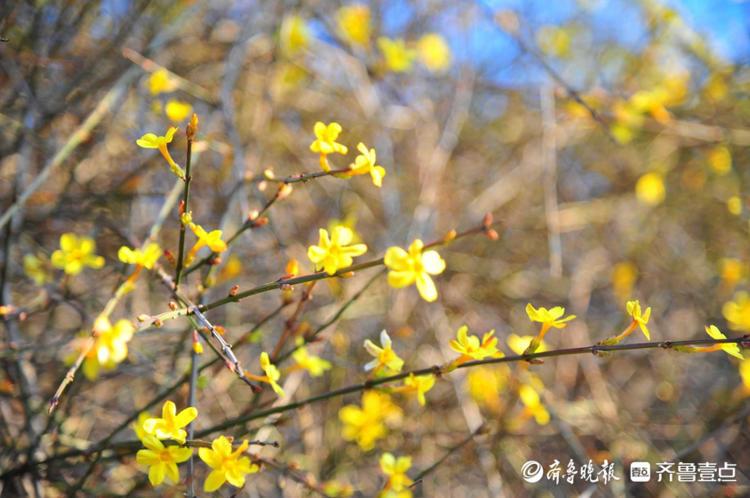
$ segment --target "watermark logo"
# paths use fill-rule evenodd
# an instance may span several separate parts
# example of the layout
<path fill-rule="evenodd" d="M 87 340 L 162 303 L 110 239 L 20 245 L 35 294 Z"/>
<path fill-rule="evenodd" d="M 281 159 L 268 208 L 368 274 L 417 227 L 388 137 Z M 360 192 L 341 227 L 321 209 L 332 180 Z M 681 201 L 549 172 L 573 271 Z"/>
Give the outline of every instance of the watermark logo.
<path fill-rule="evenodd" d="M 648 462 L 632 462 L 630 465 L 630 480 L 633 482 L 649 482 L 651 478 L 651 464 Z"/>
<path fill-rule="evenodd" d="M 534 460 L 531 460 L 524 463 L 521 469 L 521 473 L 524 480 L 530 483 L 534 483 L 539 482 L 542 478 L 544 474 L 544 469 L 542 465 L 538 462 Z"/>

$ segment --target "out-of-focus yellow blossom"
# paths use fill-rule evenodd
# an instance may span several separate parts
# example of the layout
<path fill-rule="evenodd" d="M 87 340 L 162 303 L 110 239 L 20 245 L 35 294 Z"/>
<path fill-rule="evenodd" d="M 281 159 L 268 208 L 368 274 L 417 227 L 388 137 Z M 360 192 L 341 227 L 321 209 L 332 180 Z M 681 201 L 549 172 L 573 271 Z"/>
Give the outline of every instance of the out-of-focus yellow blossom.
<path fill-rule="evenodd" d="M 304 50 L 309 45 L 310 37 L 310 32 L 306 22 L 300 15 L 289 15 L 283 19 L 280 31 L 280 44 L 282 52 L 288 56 L 293 56 Z"/>
<path fill-rule="evenodd" d="M 186 256 L 185 261 L 187 265 L 193 260 L 198 251 L 204 247 L 208 247 L 213 253 L 220 253 L 227 250 L 227 245 L 222 238 L 223 230 L 215 230 L 208 232 L 201 226 L 193 222 L 191 212 L 183 214 L 181 218 L 183 224 L 189 227 L 198 239 Z"/>
<path fill-rule="evenodd" d="M 395 288 L 401 288 L 415 284 L 422 298 L 429 302 L 435 301 L 439 295 L 430 275 L 437 275 L 443 272 L 446 266 L 445 262 L 435 250 L 423 251 L 424 245 L 420 239 L 416 239 L 409 247 L 408 251 L 396 246 L 388 248 L 384 258 L 385 265 L 389 268 L 388 283 Z"/>
<path fill-rule="evenodd" d="M 170 127 L 164 136 L 159 136 L 153 133 L 146 133 L 135 142 L 142 148 L 151 149 L 158 149 L 162 156 L 167 162 L 172 172 L 181 179 L 185 180 L 185 172 L 173 159 L 168 149 L 167 145 L 172 142 L 174 135 L 177 131 L 177 127 Z"/>
<path fill-rule="evenodd" d="M 272 389 L 280 396 L 284 396 L 285 393 L 277 381 L 280 379 L 280 373 L 276 366 L 271 363 L 269 356 L 267 352 L 262 352 L 259 359 L 261 367 L 265 374 L 266 374 L 264 378 L 258 379 L 271 385 Z"/>
<path fill-rule="evenodd" d="M 549 423 L 550 419 L 549 413 L 542 403 L 539 395 L 535 388 L 528 384 L 522 384 L 519 389 L 519 396 L 522 402 L 525 406 L 525 412 L 533 416 L 539 425 L 545 425 Z"/>
<path fill-rule="evenodd" d="M 34 281 L 37 285 L 41 286 L 52 281 L 53 277 L 50 270 L 50 266 L 51 262 L 43 256 L 39 256 L 31 254 L 25 254 L 23 261 L 23 266 L 25 274 Z"/>
<path fill-rule="evenodd" d="M 89 351 L 83 362 L 82 369 L 84 374 L 89 380 L 93 380 L 98 376 L 100 368 L 111 369 L 126 359 L 128 352 L 128 342 L 132 339 L 135 329 L 130 321 L 123 319 L 116 322 L 114 327 L 106 317 L 98 317 L 93 325 L 94 346 Z M 79 342 L 83 346 L 86 341 Z"/>
<path fill-rule="evenodd" d="M 369 354 L 375 358 L 364 366 L 365 370 L 368 371 L 372 370 L 377 374 L 381 373 L 388 374 L 394 374 L 400 372 L 403 366 L 404 362 L 396 353 L 392 348 L 392 341 L 386 330 L 382 330 L 380 336 L 381 347 L 376 346 L 372 341 L 368 339 L 364 341 L 364 347 Z"/>
<path fill-rule="evenodd" d="M 137 463 L 148 467 L 148 475 L 150 484 L 155 487 L 159 485 L 164 481 L 165 477 L 170 481 L 175 484 L 179 481 L 179 472 L 177 464 L 187 461 L 193 454 L 192 448 L 184 448 L 172 445 L 165 447 L 163 443 L 155 437 L 147 434 L 142 441 L 145 447 L 137 452 L 136 457 Z"/>
<path fill-rule="evenodd" d="M 723 306 L 722 311 L 724 316 L 729 323 L 730 330 L 750 331 L 750 297 L 747 292 L 742 291 L 735 294 L 732 301 L 726 302 Z"/>
<path fill-rule="evenodd" d="M 425 394 L 433 388 L 436 380 L 433 374 L 415 376 L 412 372 L 410 374 L 404 381 L 404 391 L 416 394 L 418 401 L 421 406 L 425 406 L 426 402 Z"/>
<path fill-rule="evenodd" d="M 337 481 L 326 481 L 322 486 L 324 494 L 333 498 L 347 498 L 353 496 L 354 492 L 353 488 L 350 484 L 346 483 L 342 483 Z"/>
<path fill-rule="evenodd" d="M 67 274 L 72 275 L 78 275 L 86 266 L 95 269 L 99 269 L 103 267 L 105 262 L 104 258 L 95 254 L 96 248 L 95 242 L 92 238 L 83 236 L 79 237 L 72 233 L 66 233 L 60 236 L 60 249 L 54 251 L 51 256 L 51 262 L 54 267 L 61 269 Z"/>
<path fill-rule="evenodd" d="M 331 363 L 328 361 L 317 356 L 310 354 L 305 346 L 299 345 L 304 341 L 300 338 L 298 342 L 297 349 L 293 352 L 292 356 L 299 367 L 308 371 L 312 377 L 318 377 L 331 368 Z"/>
<path fill-rule="evenodd" d="M 173 122 L 177 123 L 182 121 L 188 117 L 192 113 L 192 108 L 191 104 L 183 101 L 175 100 L 171 100 L 167 102 L 165 109 L 165 113 L 169 119 Z"/>
<path fill-rule="evenodd" d="M 148 79 L 148 87 L 151 94 L 156 95 L 173 91 L 177 86 L 176 82 L 171 78 L 169 72 L 165 69 L 161 68 L 153 72 Z"/>
<path fill-rule="evenodd" d="M 742 212 L 742 201 L 739 196 L 731 196 L 727 201 L 727 208 L 730 213 L 738 217 Z"/>
<path fill-rule="evenodd" d="M 510 349 L 517 355 L 523 354 L 530 344 L 535 337 L 528 335 L 520 336 L 516 334 L 510 334 L 506 341 Z M 541 341 L 538 348 L 537 347 L 536 352 L 543 352 L 548 350 L 547 344 L 543 341 Z"/>
<path fill-rule="evenodd" d="M 724 344 L 717 344 L 714 346 L 710 346 L 703 348 L 697 348 L 703 351 L 714 350 L 722 350 L 732 356 L 742 359 L 744 358 L 737 343 L 726 343 Z M 727 337 L 715 325 L 705 326 L 706 333 L 713 339 L 726 339 Z"/>
<path fill-rule="evenodd" d="M 139 249 L 132 249 L 126 246 L 121 246 L 118 252 L 118 259 L 124 263 L 141 266 L 151 270 L 153 266 L 162 254 L 162 250 L 158 244 L 151 242 L 143 250 Z"/>
<path fill-rule="evenodd" d="M 625 300 L 631 295 L 638 273 L 636 266 L 632 262 L 624 261 L 614 265 L 611 278 L 612 279 L 613 291 L 618 299 L 623 302 Z"/>
<path fill-rule="evenodd" d="M 243 269 L 243 266 L 241 258 L 235 254 L 231 254 L 226 263 L 223 267 L 219 273 L 219 276 L 222 281 L 231 280 L 240 275 Z"/>
<path fill-rule="evenodd" d="M 383 55 L 386 67 L 391 71 L 399 73 L 407 72 L 411 69 L 417 54 L 415 50 L 407 49 L 404 39 L 391 39 L 384 37 L 380 37 L 377 41 L 379 47 Z"/>
<path fill-rule="evenodd" d="M 452 56 L 450 48 L 443 37 L 435 33 L 429 33 L 422 36 L 417 43 L 417 49 L 420 61 L 432 72 L 437 72 L 445 70 L 450 66 Z"/>
<path fill-rule="evenodd" d="M 710 100 L 714 102 L 718 102 L 724 99 L 729 93 L 729 85 L 727 84 L 726 75 L 721 72 L 715 72 L 710 75 L 706 84 L 702 90 L 703 94 Z"/>
<path fill-rule="evenodd" d="M 362 396 L 362 407 L 354 405 L 345 405 L 339 412 L 339 419 L 344 423 L 343 436 L 347 441 L 355 441 L 363 451 L 372 450 L 376 441 L 386 436 L 388 431 L 386 423 L 396 423 L 401 419 L 402 413 L 400 408 L 393 403 L 388 395 L 375 391 L 366 391 Z"/>
<path fill-rule="evenodd" d="M 723 258 L 720 262 L 720 273 L 722 281 L 725 287 L 733 290 L 735 286 L 746 277 L 745 265 L 739 260 L 735 258 Z"/>
<path fill-rule="evenodd" d="M 746 395 L 750 395 L 750 359 L 744 359 L 740 364 L 739 369 L 744 388 L 744 392 Z"/>
<path fill-rule="evenodd" d="M 647 326 L 651 312 L 651 308 L 647 307 L 644 313 L 642 311 L 641 306 L 638 300 L 634 300 L 626 302 L 626 310 L 629 316 L 631 316 L 633 321 L 633 328 L 639 326 L 646 339 L 650 341 L 650 333 Z"/>
<path fill-rule="evenodd" d="M 651 206 L 655 206 L 663 202 L 666 193 L 663 176 L 659 173 L 654 172 L 650 172 L 641 176 L 637 181 L 635 189 L 637 199 L 642 203 Z"/>
<path fill-rule="evenodd" d="M 199 447 L 199 456 L 212 470 L 207 477 L 204 483 L 204 491 L 209 493 L 218 489 L 226 482 L 239 489 L 245 485 L 246 475 L 256 473 L 260 470 L 258 465 L 250 462 L 249 457 L 243 455 L 250 443 L 245 439 L 236 450 L 232 451 L 232 444 L 229 439 L 222 435 L 212 441 L 211 448 Z"/>
<path fill-rule="evenodd" d="M 352 45 L 366 47 L 369 43 L 371 35 L 371 15 L 369 7 L 359 4 L 344 6 L 337 11 L 336 18 L 338 29 L 343 39 Z"/>
<path fill-rule="evenodd" d="M 506 365 L 498 365 L 496 366 L 486 366 L 472 367 L 469 371 L 466 377 L 466 384 L 468 392 L 475 401 L 481 405 L 486 407 L 495 412 L 499 412 L 501 408 L 501 402 L 500 393 L 504 391 L 510 377 L 510 371 Z"/>
<path fill-rule="evenodd" d="M 406 498 L 412 496 L 409 486 L 411 486 L 413 482 L 406 473 L 411 468 L 412 462 L 411 457 L 406 456 L 396 457 L 390 453 L 384 453 L 380 459 L 380 466 L 382 471 L 388 479 L 380 495 L 381 498 L 390 497 Z"/>
<path fill-rule="evenodd" d="M 149 436 L 144 427 L 145 421 L 153 417 L 146 411 L 139 413 L 138 418 L 132 425 L 132 427 L 138 439 L 143 442 L 145 437 Z"/>
<path fill-rule="evenodd" d="M 350 175 L 360 175 L 369 173 L 375 186 L 381 187 L 383 178 L 387 171 L 381 166 L 376 164 L 376 153 L 375 149 L 368 149 L 363 143 L 359 143 L 357 148 L 360 153 L 355 159 L 354 163 L 350 164 Z"/>
<path fill-rule="evenodd" d="M 553 26 L 542 26 L 537 32 L 537 42 L 542 51 L 549 55 L 562 58 L 566 57 L 570 54 L 571 40 L 571 36 L 569 30 L 564 28 Z"/>
<path fill-rule="evenodd" d="M 197 416 L 199 411 L 194 407 L 190 406 L 177 413 L 175 403 L 170 400 L 166 400 L 162 407 L 162 416 L 159 418 L 150 418 L 143 422 L 143 427 L 147 434 L 152 434 L 159 439 L 172 439 L 184 445 L 186 439 L 187 433 L 183 428 L 190 424 Z"/>
<path fill-rule="evenodd" d="M 720 175 L 724 175 L 730 172 L 732 167 L 732 157 L 729 150 L 726 146 L 720 145 L 711 149 L 708 153 L 708 163 L 713 171 Z"/>
<path fill-rule="evenodd" d="M 462 355 L 452 363 L 457 366 L 470 360 L 479 360 L 490 357 L 500 357 L 504 356 L 502 352 L 497 349 L 498 338 L 494 336 L 495 330 L 490 330 L 484 334 L 481 341 L 478 336 L 472 335 L 468 335 L 468 327 L 464 325 L 457 330 L 456 339 L 450 341 L 450 348 Z"/>
<path fill-rule="evenodd" d="M 353 237 L 353 233 L 351 229 L 341 226 L 335 226 L 329 238 L 328 230 L 324 229 L 319 229 L 319 241 L 318 245 L 311 245 L 308 249 L 308 257 L 315 265 L 316 271 L 324 270 L 327 274 L 332 275 L 342 268 L 346 268 L 352 265 L 353 258 L 364 254 L 367 250 L 366 244 L 351 244 Z"/>

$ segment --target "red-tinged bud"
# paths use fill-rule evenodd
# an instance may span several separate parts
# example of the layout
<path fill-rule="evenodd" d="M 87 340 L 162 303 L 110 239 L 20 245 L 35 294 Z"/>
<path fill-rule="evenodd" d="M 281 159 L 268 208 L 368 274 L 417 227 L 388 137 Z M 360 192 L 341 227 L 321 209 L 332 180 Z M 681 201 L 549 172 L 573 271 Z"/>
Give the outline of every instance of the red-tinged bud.
<path fill-rule="evenodd" d="M 194 138 L 197 131 L 199 122 L 197 114 L 193 113 L 190 121 L 186 127 L 186 131 L 187 139 L 192 141 Z"/>
<path fill-rule="evenodd" d="M 269 220 L 267 217 L 263 216 L 256 219 L 253 223 L 253 227 L 255 228 L 259 228 L 264 226 L 268 224 Z"/>
<path fill-rule="evenodd" d="M 486 232 L 486 234 L 489 239 L 494 241 L 499 239 L 499 235 L 496 230 L 492 229 L 488 229 Z"/>
<path fill-rule="evenodd" d="M 234 297 L 238 294 L 239 290 L 239 285 L 236 285 L 236 284 L 232 286 L 229 291 L 229 296 Z"/>
<path fill-rule="evenodd" d="M 146 322 L 151 320 L 151 316 L 147 314 L 141 314 L 137 316 L 137 321 L 142 322 L 140 323 Z"/>
<path fill-rule="evenodd" d="M 456 238 L 457 234 L 456 230 L 452 229 L 446 233 L 443 239 L 444 242 L 447 243 L 452 241 Z"/>
<path fill-rule="evenodd" d="M 181 218 L 185 211 L 185 204 L 184 200 L 180 200 L 178 207 L 178 212 Z"/>
<path fill-rule="evenodd" d="M 161 328 L 163 326 L 163 322 L 161 319 L 157 318 L 153 320 L 153 326 L 157 328 Z"/>
<path fill-rule="evenodd" d="M 208 263 L 209 265 L 214 266 L 219 265 L 222 261 L 221 257 L 218 255 L 214 255 L 209 258 Z"/>
<path fill-rule="evenodd" d="M 164 250 L 164 251 L 163 255 L 170 265 L 175 266 L 176 264 L 176 259 L 172 252 L 168 250 Z"/>
<path fill-rule="evenodd" d="M 491 226 L 493 222 L 493 217 L 492 213 L 486 213 L 483 218 L 483 219 L 482 223 L 485 228 L 487 228 Z"/>
<path fill-rule="evenodd" d="M 337 276 L 340 278 L 352 278 L 355 274 L 356 273 L 352 271 L 348 271 Z"/>
<path fill-rule="evenodd" d="M 255 221 L 258 217 L 260 213 L 259 212 L 258 210 L 252 210 L 248 215 L 247 220 L 251 222 Z"/>
<path fill-rule="evenodd" d="M 213 327 L 217 333 L 223 336 L 224 336 L 226 331 L 224 327 L 220 325 L 217 325 Z"/>
<path fill-rule="evenodd" d="M 170 309 L 171 310 L 175 311 L 178 307 L 177 303 L 173 301 L 169 301 L 168 306 Z"/>

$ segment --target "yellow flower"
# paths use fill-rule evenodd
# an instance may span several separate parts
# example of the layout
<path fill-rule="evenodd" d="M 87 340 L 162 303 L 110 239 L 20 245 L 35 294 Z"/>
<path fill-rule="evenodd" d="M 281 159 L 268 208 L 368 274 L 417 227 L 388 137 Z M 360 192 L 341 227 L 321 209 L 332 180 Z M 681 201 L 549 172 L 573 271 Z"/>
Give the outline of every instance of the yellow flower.
<path fill-rule="evenodd" d="M 61 249 L 54 251 L 51 256 L 51 262 L 54 267 L 64 270 L 65 274 L 75 275 L 79 274 L 86 266 L 95 269 L 99 269 L 103 267 L 105 262 L 104 258 L 95 254 L 96 246 L 95 241 L 91 238 L 85 236 L 80 238 L 73 233 L 65 233 L 60 238 L 60 245 Z"/>
<path fill-rule="evenodd" d="M 192 449 L 179 447 L 173 445 L 165 447 L 163 443 L 153 436 L 147 435 L 142 441 L 146 449 L 139 450 L 136 455 L 136 460 L 138 464 L 148 466 L 148 475 L 151 485 L 155 487 L 159 485 L 164 481 L 165 477 L 173 483 L 179 482 L 179 472 L 177 464 L 187 461 L 192 455 Z"/>
<path fill-rule="evenodd" d="M 139 413 L 138 418 L 132 425 L 132 427 L 138 439 L 143 442 L 146 437 L 150 436 L 146 431 L 144 427 L 145 421 L 153 417 L 146 411 Z"/>
<path fill-rule="evenodd" d="M 222 238 L 223 230 L 215 230 L 208 232 L 201 226 L 193 222 L 191 212 L 182 214 L 182 222 L 190 228 L 198 239 L 186 256 L 186 264 L 189 264 L 194 258 L 198 251 L 204 247 L 208 247 L 213 253 L 220 253 L 226 251 L 228 247 L 226 243 Z"/>
<path fill-rule="evenodd" d="M 402 413 L 399 407 L 392 403 L 389 395 L 374 391 L 366 391 L 362 396 L 362 408 L 355 405 L 345 405 L 339 412 L 339 419 L 344 423 L 343 438 L 349 441 L 356 441 L 362 450 L 368 451 L 374 448 L 374 443 L 387 435 L 386 423 L 394 423 L 400 420 Z"/>
<path fill-rule="evenodd" d="M 733 258 L 723 258 L 720 263 L 720 273 L 722 280 L 726 287 L 733 289 L 739 282 L 745 278 L 745 269 L 744 264 L 739 259 Z"/>
<path fill-rule="evenodd" d="M 403 366 L 404 362 L 395 352 L 392 348 L 392 342 L 386 330 L 382 330 L 380 336 L 381 347 L 376 346 L 371 340 L 367 339 L 364 343 L 364 347 L 370 355 L 376 358 L 364 366 L 366 371 L 374 370 L 376 374 L 382 372 L 388 374 L 394 374 L 400 372 Z"/>
<path fill-rule="evenodd" d="M 190 424 L 197 416 L 199 411 L 194 407 L 188 407 L 176 414 L 176 404 L 169 399 L 162 405 L 162 418 L 150 418 L 143 423 L 143 427 L 148 434 L 153 434 L 159 439 L 173 439 L 184 445 L 186 439 L 187 433 L 183 428 Z"/>
<path fill-rule="evenodd" d="M 744 357 L 740 351 L 738 343 L 725 343 L 723 344 L 718 344 L 714 346 L 708 346 L 708 348 L 713 348 L 720 349 L 732 356 L 736 357 L 740 359 L 744 359 Z M 711 338 L 716 339 L 725 339 L 727 338 L 715 325 L 705 326 L 705 331 Z M 707 349 L 703 348 L 704 352 Z"/>
<path fill-rule="evenodd" d="M 126 246 L 121 246 L 118 252 L 118 259 L 124 263 L 136 265 L 151 269 L 162 254 L 162 250 L 158 244 L 151 242 L 143 250 L 139 249 L 132 249 Z"/>
<path fill-rule="evenodd" d="M 378 187 L 382 187 L 382 180 L 386 173 L 385 169 L 381 166 L 376 164 L 376 153 L 375 149 L 368 149 L 363 143 L 359 143 L 357 147 L 360 153 L 355 159 L 354 163 L 350 164 L 350 174 L 355 175 L 370 174 L 374 185 Z"/>
<path fill-rule="evenodd" d="M 280 44 L 282 52 L 288 56 L 292 56 L 302 51 L 308 46 L 310 36 L 309 29 L 305 20 L 298 15 L 289 15 L 284 18 L 281 25 L 280 34 Z"/>
<path fill-rule="evenodd" d="M 750 395 L 750 359 L 744 359 L 740 364 L 739 369 L 741 377 L 744 387 L 744 392 L 748 395 Z"/>
<path fill-rule="evenodd" d="M 232 451 L 232 444 L 226 437 L 222 435 L 212 441 L 211 448 L 199 448 L 199 456 L 212 470 L 207 477 L 204 483 L 204 492 L 213 492 L 222 486 L 226 482 L 239 489 L 245 485 L 246 475 L 255 473 L 259 471 L 259 465 L 250 462 L 249 458 L 243 455 L 250 443 L 245 440 L 236 450 Z"/>
<path fill-rule="evenodd" d="M 183 101 L 175 100 L 171 100 L 167 102 L 165 109 L 165 113 L 169 119 L 173 122 L 180 122 L 187 118 L 191 114 L 192 110 L 192 106 L 188 103 Z"/>
<path fill-rule="evenodd" d="M 726 201 L 727 209 L 732 215 L 739 216 L 742 212 L 743 207 L 742 200 L 739 196 L 732 196 Z"/>
<path fill-rule="evenodd" d="M 465 362 L 471 359 L 477 360 L 481 360 L 488 357 L 502 357 L 504 354 L 497 349 L 498 338 L 494 337 L 495 330 L 487 331 L 483 336 L 481 342 L 478 336 L 468 335 L 468 327 L 465 325 L 459 328 L 455 340 L 451 340 L 450 348 L 462 355 L 454 363 L 457 365 Z"/>
<path fill-rule="evenodd" d="M 499 365 L 495 366 L 483 366 L 470 368 L 466 378 L 466 386 L 469 393 L 474 400 L 481 405 L 485 406 L 495 412 L 500 412 L 501 406 L 501 402 L 500 393 L 504 391 L 510 377 L 510 369 L 505 365 Z"/>
<path fill-rule="evenodd" d="M 327 229 L 319 229 L 319 241 L 318 245 L 311 245 L 308 249 L 308 257 L 315 265 L 317 271 L 324 270 L 327 274 L 332 275 L 342 268 L 346 268 L 352 265 L 353 258 L 364 254 L 367 250 L 366 244 L 351 244 L 353 237 L 353 233 L 351 229 L 341 226 L 336 226 L 332 231 L 330 238 Z"/>
<path fill-rule="evenodd" d="M 565 308 L 558 306 L 548 309 L 540 306 L 537 310 L 529 302 L 526 307 L 526 312 L 529 318 L 533 322 L 537 322 L 542 323 L 542 326 L 548 328 L 552 327 L 560 329 L 567 327 L 567 322 L 574 319 L 576 315 L 572 315 L 562 318 L 565 313 Z"/>
<path fill-rule="evenodd" d="M 711 168 L 719 175 L 724 175 L 730 172 L 732 167 L 732 158 L 731 154 L 726 146 L 720 145 L 711 149 L 708 154 L 708 162 Z"/>
<path fill-rule="evenodd" d="M 733 330 L 747 331 L 750 330 L 750 297 L 747 292 L 739 292 L 734 295 L 733 301 L 726 302 L 722 309 L 723 314 L 729 323 L 729 327 Z"/>
<path fill-rule="evenodd" d="M 416 393 L 419 404 L 423 407 L 426 403 L 425 394 L 433 388 L 436 380 L 434 375 L 429 374 L 425 375 L 416 376 L 411 372 L 408 378 L 404 379 L 404 386 L 407 391 Z"/>
<path fill-rule="evenodd" d="M 417 44 L 417 48 L 420 60 L 430 71 L 435 72 L 443 71 L 449 67 L 451 63 L 451 50 L 443 37 L 435 33 L 430 33 L 421 37 Z"/>
<path fill-rule="evenodd" d="M 271 385 L 272 389 L 280 396 L 284 396 L 284 392 L 280 385 L 276 382 L 280 379 L 280 373 L 276 366 L 271 363 L 267 352 L 262 352 L 259 361 L 262 369 L 266 375 L 263 381 Z"/>
<path fill-rule="evenodd" d="M 148 79 L 148 84 L 149 90 L 152 95 L 156 95 L 173 91 L 177 86 L 175 81 L 173 81 L 166 69 L 162 68 L 153 72 Z"/>
<path fill-rule="evenodd" d="M 177 131 L 177 127 L 170 127 L 164 136 L 158 136 L 153 133 L 146 133 L 135 142 L 142 148 L 151 149 L 158 149 L 163 157 L 169 165 L 172 172 L 181 179 L 185 180 L 185 174 L 183 170 L 173 159 L 168 149 L 167 145 L 172 142 L 174 135 Z"/>
<path fill-rule="evenodd" d="M 641 306 L 638 300 L 634 300 L 626 302 L 626 308 L 627 312 L 633 319 L 633 323 L 638 325 L 646 338 L 650 341 L 650 333 L 647 327 L 651 312 L 651 308 L 649 306 L 644 313 L 642 313 Z"/>
<path fill-rule="evenodd" d="M 314 133 L 317 139 L 311 143 L 310 148 L 312 152 L 323 154 L 331 154 L 333 153 L 346 154 L 348 151 L 347 147 L 335 141 L 343 129 L 338 122 L 333 122 L 327 125 L 320 121 L 315 123 L 314 128 Z"/>
<path fill-rule="evenodd" d="M 397 492 L 407 491 L 413 482 L 406 473 L 410 468 L 412 464 L 412 457 L 404 456 L 396 458 L 392 453 L 384 453 L 381 457 L 379 462 L 382 471 L 387 477 L 387 481 L 384 490 Z M 408 496 L 406 495 L 398 495 L 401 496 Z M 412 494 L 409 492 L 409 496 Z"/>
<path fill-rule="evenodd" d="M 403 39 L 397 39 L 393 40 L 385 37 L 380 37 L 377 42 L 380 49 L 383 55 L 386 66 L 389 70 L 397 73 L 408 72 L 411 68 L 416 55 L 415 50 L 407 49 Z"/>
<path fill-rule="evenodd" d="M 299 345 L 292 355 L 293 358 L 298 366 L 308 371 L 312 377 L 318 377 L 331 368 L 331 363 L 328 361 L 319 357 L 309 353 L 306 347 Z"/>
<path fill-rule="evenodd" d="M 25 254 L 23 261 L 23 266 L 25 274 L 34 281 L 37 285 L 41 286 L 52 281 L 53 279 L 50 269 L 50 261 L 43 256 L 38 256 L 31 254 Z"/>
<path fill-rule="evenodd" d="M 519 389 L 519 396 L 526 409 L 526 413 L 533 415 L 538 425 L 545 425 L 549 423 L 550 419 L 549 413 L 542 403 L 539 395 L 535 389 L 529 384 L 523 384 Z"/>
<path fill-rule="evenodd" d="M 516 334 L 510 334 L 506 341 L 510 349 L 517 355 L 522 355 L 529 346 L 534 338 L 533 336 L 528 335 L 520 336 Z M 545 342 L 541 341 L 539 346 L 535 352 L 542 352 L 548 350 L 548 348 Z"/>
<path fill-rule="evenodd" d="M 94 380 L 98 376 L 100 368 L 111 369 L 126 359 L 128 352 L 127 344 L 132 338 L 135 329 L 128 320 L 119 320 L 113 327 L 106 317 L 100 316 L 95 320 L 93 328 L 93 347 L 88 347 L 91 335 L 90 333 L 83 333 L 76 341 L 74 348 L 78 351 L 88 349 L 83 361 L 82 370 L 87 379 Z M 73 362 L 78 355 L 76 354 L 66 359 L 69 363 Z"/>
<path fill-rule="evenodd" d="M 611 276 L 613 290 L 618 299 L 622 300 L 626 300 L 631 294 L 633 287 L 638 275 L 638 271 L 636 267 L 632 262 L 624 261 L 614 265 Z"/>
<path fill-rule="evenodd" d="M 654 172 L 649 172 L 640 177 L 636 184 L 636 195 L 638 200 L 644 204 L 652 206 L 655 206 L 663 202 L 665 195 L 665 189 L 663 177 L 661 174 Z"/>
<path fill-rule="evenodd" d="M 353 5 L 341 7 L 336 14 L 336 19 L 338 27 L 342 37 L 346 41 L 352 45 L 358 45 L 364 47 L 368 45 L 371 35 L 371 18 L 370 9 L 364 5 L 355 4 Z"/>
<path fill-rule="evenodd" d="M 408 247 L 408 252 L 399 247 L 391 247 L 387 249 L 384 259 L 385 265 L 391 270 L 388 275 L 388 283 L 395 288 L 402 288 L 416 283 L 417 288 L 422 298 L 429 302 L 435 301 L 438 296 L 437 290 L 430 275 L 436 275 L 442 273 L 446 268 L 445 262 L 436 251 L 430 250 L 423 252 L 424 245 L 421 240 L 417 239 Z"/>

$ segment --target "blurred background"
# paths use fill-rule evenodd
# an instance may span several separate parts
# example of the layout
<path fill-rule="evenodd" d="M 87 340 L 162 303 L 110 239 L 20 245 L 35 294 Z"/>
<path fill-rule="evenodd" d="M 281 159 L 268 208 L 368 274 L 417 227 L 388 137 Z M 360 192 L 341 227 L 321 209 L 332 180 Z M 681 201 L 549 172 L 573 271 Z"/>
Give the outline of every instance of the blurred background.
<path fill-rule="evenodd" d="M 117 258 L 118 248 L 146 240 L 176 182 L 157 152 L 136 147 L 139 136 L 184 127 L 193 111 L 201 118 L 191 188 L 193 217 L 205 227 L 232 234 L 277 191 L 263 171 L 279 177 L 319 170 L 318 157 L 309 151 L 315 121 L 340 122 L 350 155 L 331 158 L 338 168 L 347 166 L 359 141 L 373 147 L 387 172 L 380 190 L 366 177 L 325 177 L 294 185 L 292 193 L 269 208 L 267 226 L 242 232 L 215 266 L 188 275 L 186 291 L 197 303 L 223 298 L 235 283 L 244 289 L 280 278 L 295 258 L 303 274 L 313 271 L 306 248 L 318 241 L 318 229 L 339 222 L 355 228 L 370 250 L 360 261 L 381 256 L 388 246 L 441 239 L 447 231 L 471 228 L 492 212 L 500 238 L 468 237 L 439 250 L 448 269 L 436 278 L 439 301 L 424 303 L 414 288 L 393 290 L 377 268 L 318 284 L 297 322 L 313 330 L 322 325 L 362 289 L 366 289 L 309 349 L 334 365 L 317 379 L 281 364 L 286 393 L 295 401 L 365 380 L 363 342 L 388 329 L 407 370 L 446 363 L 457 355 L 447 345 L 462 324 L 476 335 L 494 328 L 507 355 L 511 335 L 535 335 L 523 307 L 561 305 L 578 318 L 545 338 L 549 349 L 589 345 L 619 333 L 629 322 L 624 303 L 633 298 L 652 308 L 652 340 L 704 339 L 706 324 L 715 324 L 730 336 L 750 332 L 747 166 L 750 141 L 750 5 L 742 1 L 358 1 L 203 1 L 115 0 L 96 2 L 42 0 L 0 3 L 0 234 L 3 331 L 0 347 L 0 468 L 2 496 L 183 496 L 185 484 L 152 489 L 130 450 L 97 459 L 62 458 L 14 475 L 9 469 L 99 442 L 190 368 L 190 327 L 183 319 L 134 334 L 126 361 L 90 380 L 80 373 L 51 417 L 46 404 L 64 376 L 79 333 L 88 329 L 129 270 Z M 232 429 L 237 437 L 275 439 L 281 447 L 256 450 L 279 464 L 253 476 L 237 496 L 374 496 L 385 483 L 377 463 L 382 452 L 413 456 L 412 477 L 439 462 L 412 490 L 415 496 L 744 496 L 748 493 L 750 364 L 721 353 L 695 354 L 652 350 L 601 356 L 548 358 L 543 364 L 466 368 L 439 379 L 425 406 L 393 394 L 403 414 L 370 451 L 343 438 L 339 409 L 362 401 L 356 392 Z M 273 349 L 295 307 L 274 291 L 212 310 L 207 316 L 222 327 L 244 364 L 255 366 L 260 352 Z M 221 364 L 200 373 L 197 431 L 274 402 L 273 393 L 256 400 Z M 736 482 L 628 482 L 630 461 L 737 463 Z M 520 468 L 528 459 L 547 464 L 614 462 L 618 482 L 524 482 Z M 62 233 L 91 237 L 106 264 L 71 277 L 49 263 Z M 145 275 L 112 313 L 112 321 L 167 311 L 170 296 L 158 279 Z M 177 208 L 168 211 L 156 241 L 176 255 L 179 226 Z M 185 134 L 181 130 L 169 146 L 176 161 L 184 164 Z M 518 383 L 533 386 L 538 402 L 518 401 Z M 183 382 L 170 398 L 185 407 L 189 386 Z M 129 428 L 113 436 L 112 443 L 136 439 Z M 202 481 L 207 469 L 198 462 L 196 476 Z"/>

